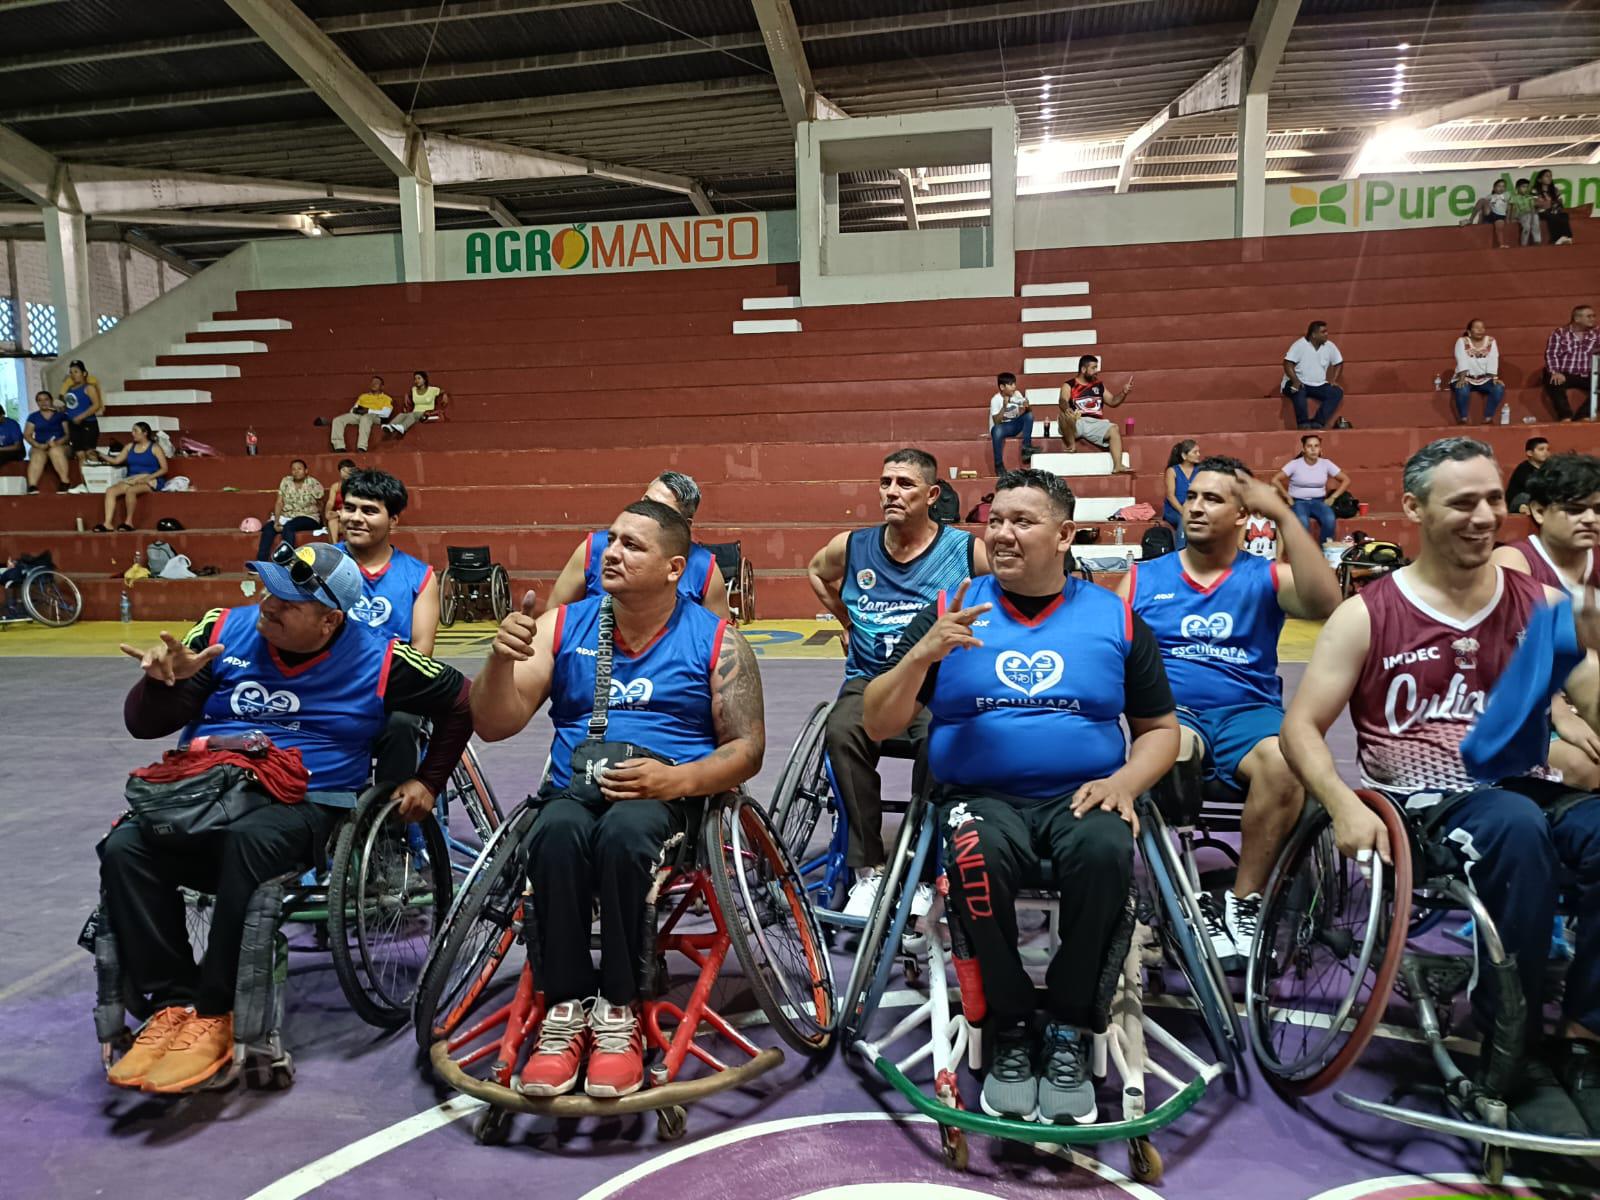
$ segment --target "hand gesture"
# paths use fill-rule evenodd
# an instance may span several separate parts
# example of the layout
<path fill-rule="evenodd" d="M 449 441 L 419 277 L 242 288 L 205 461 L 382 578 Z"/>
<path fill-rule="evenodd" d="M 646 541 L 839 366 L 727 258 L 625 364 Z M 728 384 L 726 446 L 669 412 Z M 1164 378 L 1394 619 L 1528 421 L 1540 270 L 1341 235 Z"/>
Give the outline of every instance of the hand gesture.
<path fill-rule="evenodd" d="M 651 758 L 631 758 L 623 761 L 599 773 L 600 791 L 607 800 L 615 802 L 631 800 L 674 800 L 682 797 L 678 768 Z"/>
<path fill-rule="evenodd" d="M 399 801 L 398 814 L 403 821 L 410 823 L 422 820 L 434 808 L 435 794 L 420 781 L 412 778 L 396 787 L 389 799 Z"/>
<path fill-rule="evenodd" d="M 523 597 L 520 610 L 509 613 L 501 623 L 492 647 L 492 653 L 513 662 L 529 661 L 533 656 L 536 625 L 534 613 L 537 607 L 536 592 L 530 588 Z"/>
<path fill-rule="evenodd" d="M 972 622 L 992 608 L 992 604 L 986 603 L 971 607 L 962 607 L 971 580 L 964 580 L 956 591 L 948 611 L 935 623 L 914 648 L 914 652 L 930 665 L 942 661 L 953 650 L 959 647 L 981 648 L 983 644 L 971 631 Z"/>
<path fill-rule="evenodd" d="M 1121 395 L 1125 397 L 1130 393 L 1134 385 L 1134 380 L 1131 375 L 1126 381 L 1121 391 Z"/>
<path fill-rule="evenodd" d="M 1262 480 L 1247 476 L 1240 476 L 1235 479 L 1240 504 L 1247 512 L 1277 520 L 1283 517 L 1288 507 L 1278 489 Z"/>
<path fill-rule="evenodd" d="M 196 674 L 225 651 L 223 644 L 213 644 L 196 653 L 167 631 L 160 632 L 161 645 L 144 651 L 125 643 L 120 645 L 121 652 L 137 661 L 148 678 L 171 686 Z"/>
<path fill-rule="evenodd" d="M 1131 828 L 1136 838 L 1141 828 L 1134 807 L 1134 797 L 1124 786 L 1109 778 L 1092 780 L 1082 785 L 1074 795 L 1071 811 L 1077 819 L 1096 809 L 1103 809 L 1117 813 Z"/>

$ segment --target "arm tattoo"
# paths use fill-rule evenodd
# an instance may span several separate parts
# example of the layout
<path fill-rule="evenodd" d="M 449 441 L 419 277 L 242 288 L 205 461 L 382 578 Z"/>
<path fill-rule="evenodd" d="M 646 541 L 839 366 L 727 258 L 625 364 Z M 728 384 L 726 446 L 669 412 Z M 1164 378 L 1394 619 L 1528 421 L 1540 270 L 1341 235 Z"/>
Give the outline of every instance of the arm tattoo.
<path fill-rule="evenodd" d="M 720 745 L 718 754 L 732 741 L 743 740 L 747 742 L 758 762 L 765 753 L 764 699 L 760 675 L 755 656 L 745 639 L 730 625 L 725 634 L 714 673 L 712 693 L 713 719 Z"/>

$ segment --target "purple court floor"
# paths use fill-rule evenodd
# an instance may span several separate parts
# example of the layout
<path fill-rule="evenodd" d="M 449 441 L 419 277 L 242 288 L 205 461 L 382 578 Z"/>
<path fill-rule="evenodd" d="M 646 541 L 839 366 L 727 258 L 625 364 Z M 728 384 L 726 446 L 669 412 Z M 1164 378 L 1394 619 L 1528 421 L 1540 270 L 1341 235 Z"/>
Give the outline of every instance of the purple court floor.
<path fill-rule="evenodd" d="M 664 1147 L 649 1116 L 599 1126 L 518 1118 L 506 1147 L 480 1148 L 471 1137 L 471 1104 L 439 1092 L 418 1064 L 411 1032 L 379 1036 L 346 1009 L 326 956 L 295 955 L 285 1032 L 299 1071 L 285 1094 L 235 1090 L 167 1102 L 111 1090 L 103 1082 L 91 1019 L 92 963 L 74 941 L 97 892 L 94 843 L 119 810 L 125 772 L 157 757 L 160 746 L 135 744 L 122 730 L 120 711 L 130 665 L 109 659 L 0 659 L 0 762 L 5 763 L 0 822 L 6 864 L 0 882 L 0 1197 L 16 1200 L 349 1197 L 683 1198 L 877 1200 L 1056 1196 L 1158 1200 L 1414 1200 L 1472 1196 L 1595 1196 L 1600 1176 L 1526 1158 L 1512 1168 L 1549 1186 L 1474 1186 L 1476 1154 L 1461 1143 L 1355 1115 L 1320 1096 L 1297 1110 L 1254 1077 L 1236 1093 L 1215 1084 L 1194 1110 L 1156 1138 L 1167 1174 L 1154 1188 L 1130 1183 L 1122 1144 L 1104 1144 L 1073 1160 L 973 1137 L 970 1172 L 960 1175 L 943 1166 L 933 1125 L 908 1118 L 898 1099 L 837 1052 L 816 1064 L 794 1055 L 748 1090 L 724 1093 L 690 1109 L 687 1137 Z M 802 719 L 838 682 L 837 663 L 764 663 L 770 748 L 755 794 L 767 798 Z M 534 782 L 548 743 L 541 718 L 523 739 L 479 749 L 503 806 L 509 808 Z M 1430 1071 L 1419 1046 L 1382 1036 L 1346 1084 L 1356 1093 L 1381 1098 L 1398 1081 Z M 1198 1045 L 1198 1028 L 1186 1012 L 1163 1014 L 1169 1029 Z M 1351 730 L 1343 723 L 1332 734 L 1341 770 L 1351 766 Z M 908 785 L 905 763 L 885 767 L 886 794 Z M 763 1045 L 777 1040 L 757 1023 L 751 1035 Z"/>

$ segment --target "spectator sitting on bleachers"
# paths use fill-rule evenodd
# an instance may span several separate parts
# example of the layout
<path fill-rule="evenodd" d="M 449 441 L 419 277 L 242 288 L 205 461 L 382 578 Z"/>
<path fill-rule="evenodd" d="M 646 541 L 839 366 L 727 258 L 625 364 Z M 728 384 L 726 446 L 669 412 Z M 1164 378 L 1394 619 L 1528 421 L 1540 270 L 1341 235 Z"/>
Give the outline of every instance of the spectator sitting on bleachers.
<path fill-rule="evenodd" d="M 1181 549 L 1185 544 L 1182 510 L 1196 466 L 1203 457 L 1195 440 L 1187 439 L 1175 444 L 1170 451 L 1164 481 L 1163 520 L 1174 529 L 1175 547 Z"/>
<path fill-rule="evenodd" d="M 54 468 L 60 480 L 60 490 L 67 490 L 69 479 L 68 437 L 65 414 L 56 409 L 54 396 L 49 391 L 39 391 L 34 399 L 38 410 L 27 416 L 23 429 L 24 439 L 30 448 L 27 476 L 27 491 L 35 494 L 47 463 Z"/>
<path fill-rule="evenodd" d="M 1529 179 L 1524 178 L 1516 181 L 1515 189 L 1509 200 L 1509 208 L 1519 227 L 1519 240 L 1521 245 L 1539 245 L 1542 239 L 1538 212 Z"/>
<path fill-rule="evenodd" d="M 1498 375 L 1499 353 L 1496 341 L 1487 331 L 1483 320 L 1475 318 L 1469 321 L 1463 334 L 1457 339 L 1454 349 L 1455 368 L 1451 383 L 1458 424 L 1468 424 L 1471 393 L 1477 392 L 1485 396 L 1484 424 L 1493 423 L 1495 411 L 1503 400 L 1505 388 Z"/>
<path fill-rule="evenodd" d="M 444 406 L 448 403 L 448 394 L 430 383 L 427 371 L 418 371 L 413 373 L 413 383 L 410 395 L 408 411 L 395 414 L 392 420 L 383 426 L 385 432 L 397 436 L 402 436 L 417 423 L 442 418 Z"/>
<path fill-rule="evenodd" d="M 1574 411 L 1569 403 L 1567 393 L 1575 390 L 1587 396 L 1593 355 L 1600 352 L 1600 334 L 1596 333 L 1594 308 L 1588 304 L 1579 304 L 1573 308 L 1568 325 L 1556 328 L 1548 338 L 1545 356 L 1545 389 L 1555 416 L 1563 423 L 1574 421 Z"/>
<path fill-rule="evenodd" d="M 262 529 L 256 560 L 271 561 L 273 541 L 279 538 L 293 548 L 299 533 L 315 531 L 321 524 L 321 507 L 324 494 L 323 485 L 309 475 L 306 460 L 296 458 L 291 465 L 291 473 L 280 480 L 271 517 Z"/>
<path fill-rule="evenodd" d="M 1021 437 L 1021 461 L 1026 467 L 1034 453 L 1032 438 L 1033 417 L 1030 404 L 1025 395 L 1018 393 L 1016 375 L 1010 372 L 1002 372 L 997 377 L 997 391 L 989 403 L 990 432 L 996 476 L 1004 471 L 1004 442 L 1008 439 Z"/>
<path fill-rule="evenodd" d="M 1326 321 L 1312 321 L 1304 337 L 1293 342 L 1283 358 L 1284 375 L 1279 388 L 1293 405 L 1298 429 L 1326 428 L 1343 399 L 1344 391 L 1337 383 L 1342 373 L 1343 360 L 1337 346 L 1330 340 Z M 1318 408 L 1314 417 L 1307 414 L 1307 397 L 1318 400 Z"/>
<path fill-rule="evenodd" d="M 358 397 L 351 410 L 333 419 L 331 430 L 331 448 L 336 452 L 345 450 L 345 431 L 353 424 L 359 424 L 357 443 L 359 451 L 368 451 L 371 428 L 389 420 L 394 411 L 394 401 L 383 389 L 383 378 L 375 375 L 370 379 L 369 389 Z"/>
<path fill-rule="evenodd" d="M 326 502 L 323 514 L 323 525 L 331 540 L 338 541 L 341 537 L 342 519 L 341 510 L 343 484 L 358 467 L 353 459 L 343 458 L 337 464 L 338 477 L 326 490 Z"/>
<path fill-rule="evenodd" d="M 1331 505 L 1349 489 L 1349 478 L 1335 463 L 1321 456 L 1321 438 L 1314 434 L 1307 434 L 1301 438 L 1302 453 L 1286 463 L 1274 480 L 1274 485 L 1289 496 L 1293 512 L 1308 532 L 1314 519 L 1318 524 L 1321 543 L 1336 541 L 1336 519 Z"/>
<path fill-rule="evenodd" d="M 1479 198 L 1471 214 L 1462 220 L 1461 224 L 1484 223 L 1494 226 L 1494 242 L 1498 248 L 1509 248 L 1511 244 L 1511 234 L 1514 224 L 1511 219 L 1510 201 L 1504 176 L 1495 179 L 1488 194 Z"/>
<path fill-rule="evenodd" d="M 1509 511 L 1526 513 L 1531 480 L 1544 466 L 1551 454 L 1548 441 L 1545 437 L 1531 437 L 1525 444 L 1525 460 L 1514 469 L 1505 485 Z"/>
<path fill-rule="evenodd" d="M 1547 167 L 1536 174 L 1532 189 L 1537 211 L 1548 232 L 1548 239 L 1553 245 L 1568 244 L 1572 242 L 1570 217 L 1566 210 L 1564 199 L 1553 179 L 1553 171 Z"/>
<path fill-rule="evenodd" d="M 1072 452 L 1079 438 L 1110 453 L 1113 473 L 1131 473 L 1124 461 L 1121 434 L 1116 422 L 1105 418 L 1105 409 L 1120 407 L 1132 390 L 1133 378 L 1129 377 L 1118 394 L 1107 396 L 1104 379 L 1099 373 L 1099 358 L 1094 355 L 1082 355 L 1077 372 L 1063 384 L 1060 394 L 1060 430 L 1067 452 Z"/>
<path fill-rule="evenodd" d="M 22 428 L 3 406 L 0 406 L 0 465 L 12 462 L 22 462 L 26 456 Z"/>
<path fill-rule="evenodd" d="M 123 479 L 111 485 L 104 495 L 104 521 L 94 527 L 94 532 L 110 532 L 115 517 L 117 501 L 121 499 L 126 507 L 125 522 L 116 526 L 117 532 L 132 532 L 138 497 L 143 494 L 164 489 L 168 466 L 166 455 L 154 438 L 152 428 L 147 422 L 139 421 L 132 426 L 132 444 L 108 456 L 111 465 L 125 467 L 127 473 Z"/>

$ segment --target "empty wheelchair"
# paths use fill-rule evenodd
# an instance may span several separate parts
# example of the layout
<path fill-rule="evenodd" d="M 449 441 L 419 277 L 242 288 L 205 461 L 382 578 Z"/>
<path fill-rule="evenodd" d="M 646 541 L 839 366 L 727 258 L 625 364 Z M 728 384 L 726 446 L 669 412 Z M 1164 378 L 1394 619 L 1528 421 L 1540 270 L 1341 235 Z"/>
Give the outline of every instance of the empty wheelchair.
<path fill-rule="evenodd" d="M 1353 1110 L 1481 1144 L 1481 1171 L 1492 1185 L 1501 1182 L 1511 1150 L 1589 1158 L 1600 1156 L 1600 1138 L 1568 1138 L 1508 1130 L 1506 1094 L 1520 1072 L 1528 1021 L 1542 1021 L 1542 1014 L 1528 1011 L 1514 957 L 1508 955 L 1493 921 L 1464 874 L 1391 799 L 1372 790 L 1356 793 L 1385 823 L 1393 862 L 1358 864 L 1338 853 L 1327 812 L 1314 802 L 1286 844 L 1264 894 L 1258 938 L 1247 976 L 1247 1016 L 1256 1059 L 1278 1088 L 1296 1098 L 1331 1088 L 1361 1058 L 1394 1000 L 1410 1010 L 1440 1079 L 1435 1085 L 1407 1081 L 1381 1102 L 1337 1091 L 1334 1099 Z M 1496 1019 L 1480 1050 L 1476 1075 L 1457 1064 L 1450 1041 L 1455 1028 L 1457 1001 L 1479 975 L 1494 990 Z M 1466 913 L 1475 925 L 1477 949 L 1451 946 L 1447 935 L 1429 935 L 1445 913 Z M 1412 1094 L 1434 1100 L 1433 1111 L 1403 1102 Z"/>
<path fill-rule="evenodd" d="M 779 1065 L 785 1056 L 778 1048 L 760 1049 L 711 1004 L 712 991 L 731 950 L 764 1016 L 784 1043 L 800 1053 L 816 1053 L 829 1046 L 836 1013 L 832 969 L 815 916 L 786 852 L 757 804 L 741 792 L 709 800 L 699 830 L 668 848 L 647 901 L 645 921 L 656 931 L 652 950 L 641 965 L 641 1022 L 646 1038 L 646 1087 L 629 1096 L 601 1100 L 579 1093 L 550 1098 L 524 1095 L 509 1086 L 536 1041 L 545 1006 L 534 954 L 535 911 L 527 875 L 525 842 L 540 813 L 535 798 L 518 807 L 494 835 L 456 902 L 424 970 L 415 1005 L 415 1031 L 438 1079 L 453 1089 L 488 1102 L 474 1128 L 479 1142 L 503 1142 L 515 1112 L 564 1117 L 607 1117 L 654 1110 L 662 1141 L 683 1135 L 689 1103 L 745 1083 Z M 668 953 L 681 956 L 695 969 L 692 988 L 680 1004 L 666 974 Z M 731 1050 L 736 1066 L 713 1054 L 712 1035 Z"/>
<path fill-rule="evenodd" d="M 69 576 L 54 567 L 50 551 L 35 555 L 20 555 L 14 567 L 0 571 L 0 627 L 32 621 L 50 627 L 66 627 L 77 621 L 82 614 L 83 604 L 80 590 Z"/>
<path fill-rule="evenodd" d="M 440 595 L 440 623 L 448 628 L 458 620 L 474 620 L 491 619 L 498 624 L 511 610 L 511 593 L 509 576 L 504 567 L 492 561 L 488 546 L 465 547 L 449 546 L 447 550 L 448 564 L 441 578 Z"/>
<path fill-rule="evenodd" d="M 756 619 L 755 589 L 755 574 L 752 562 L 742 554 L 742 542 L 735 541 L 730 543 L 707 544 L 706 548 L 712 552 L 725 583 L 729 611 L 736 625 L 746 625 Z"/>

